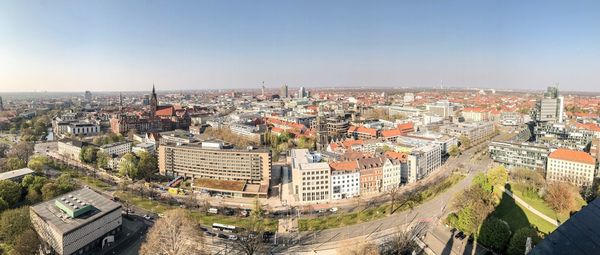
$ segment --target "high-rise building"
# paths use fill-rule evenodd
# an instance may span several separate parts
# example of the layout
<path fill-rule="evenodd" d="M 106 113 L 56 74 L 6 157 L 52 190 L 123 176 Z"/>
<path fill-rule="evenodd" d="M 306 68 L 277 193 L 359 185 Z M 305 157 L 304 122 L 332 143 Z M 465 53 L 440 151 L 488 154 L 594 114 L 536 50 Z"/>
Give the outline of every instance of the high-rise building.
<path fill-rule="evenodd" d="M 288 86 L 285 84 L 281 86 L 280 91 L 280 97 L 283 98 L 287 98 L 289 97 L 288 90 Z"/>
<path fill-rule="evenodd" d="M 4 110 L 3 105 L 2 97 L 0 95 L 0 111 L 3 111 Z"/>
<path fill-rule="evenodd" d="M 298 98 L 305 98 L 306 96 L 306 89 L 304 87 L 300 87 L 298 93 Z"/>
<path fill-rule="evenodd" d="M 559 95 L 558 87 L 548 87 L 546 92 L 544 93 L 544 97 L 537 101 L 535 107 L 532 112 L 532 119 L 538 122 L 556 122 L 563 123 L 564 107 L 564 97 Z"/>
<path fill-rule="evenodd" d="M 92 98 L 92 95 L 90 91 L 85 91 L 84 97 L 84 101 L 87 103 L 91 102 Z"/>

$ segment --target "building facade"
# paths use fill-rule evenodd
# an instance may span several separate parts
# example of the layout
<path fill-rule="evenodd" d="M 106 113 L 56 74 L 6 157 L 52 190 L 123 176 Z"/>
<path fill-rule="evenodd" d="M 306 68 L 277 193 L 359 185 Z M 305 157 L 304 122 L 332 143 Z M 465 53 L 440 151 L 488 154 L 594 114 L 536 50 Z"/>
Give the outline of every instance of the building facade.
<path fill-rule="evenodd" d="M 568 182 L 574 185 L 579 186 L 591 187 L 594 180 L 596 168 L 596 163 L 593 157 L 587 153 L 580 151 L 569 150 L 560 148 L 549 154 L 546 171 L 546 177 L 547 181 L 555 181 Z"/>
<path fill-rule="evenodd" d="M 324 162 L 320 162 L 306 149 L 294 149 L 290 151 L 290 157 L 292 169 L 293 189 L 293 193 L 297 202 L 304 203 L 323 203 L 329 201 L 331 197 L 330 190 L 331 190 L 330 185 L 331 170 L 329 164 Z"/>

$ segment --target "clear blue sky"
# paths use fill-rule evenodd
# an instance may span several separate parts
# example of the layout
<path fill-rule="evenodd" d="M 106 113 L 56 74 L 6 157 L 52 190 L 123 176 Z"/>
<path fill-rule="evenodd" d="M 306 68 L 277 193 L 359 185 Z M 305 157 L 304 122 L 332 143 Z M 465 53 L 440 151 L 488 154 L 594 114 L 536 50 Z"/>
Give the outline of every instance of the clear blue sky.
<path fill-rule="evenodd" d="M 283 83 L 293 86 L 439 86 L 441 79 L 445 85 L 505 88 L 542 88 L 559 81 L 563 89 L 600 91 L 600 1 L 348 1 L 299 1 L 225 1 L 6 1 L 0 0 L 0 91 L 67 91 L 148 90 L 154 81 L 159 89 L 256 88 L 263 80 L 268 87 L 277 87 Z"/>

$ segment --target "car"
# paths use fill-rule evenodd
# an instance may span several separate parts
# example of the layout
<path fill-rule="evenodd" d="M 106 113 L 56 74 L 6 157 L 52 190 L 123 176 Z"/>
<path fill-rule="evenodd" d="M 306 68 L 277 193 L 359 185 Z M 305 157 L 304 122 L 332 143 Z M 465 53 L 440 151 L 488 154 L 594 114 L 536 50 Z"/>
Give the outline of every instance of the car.
<path fill-rule="evenodd" d="M 224 214 L 227 216 L 232 216 L 236 213 L 235 212 L 233 209 L 229 208 L 225 208 L 224 210 Z"/>
<path fill-rule="evenodd" d="M 201 230 L 204 232 L 208 232 L 208 229 L 204 227 L 201 226 L 200 229 Z"/>
<path fill-rule="evenodd" d="M 215 237 L 213 236 L 217 236 L 217 234 L 212 232 L 206 232 L 207 235 Z"/>
<path fill-rule="evenodd" d="M 219 233 L 218 236 L 219 238 L 226 239 L 228 238 L 225 234 Z"/>
<path fill-rule="evenodd" d="M 463 240 L 462 239 L 464 238 L 464 234 L 462 231 L 457 233 L 454 235 L 455 238 Z"/>
<path fill-rule="evenodd" d="M 152 216 L 145 214 L 144 216 L 143 214 L 143 218 L 147 220 L 152 220 L 153 219 Z"/>
<path fill-rule="evenodd" d="M 249 214 L 247 210 L 241 210 L 240 213 L 241 216 L 245 217 L 249 216 Z"/>
<path fill-rule="evenodd" d="M 329 211 L 332 212 L 337 212 L 338 210 L 338 208 L 337 207 L 333 207 L 332 209 L 331 207 Z"/>
<path fill-rule="evenodd" d="M 235 235 L 229 235 L 228 238 L 230 240 L 236 240 L 239 238 Z"/>

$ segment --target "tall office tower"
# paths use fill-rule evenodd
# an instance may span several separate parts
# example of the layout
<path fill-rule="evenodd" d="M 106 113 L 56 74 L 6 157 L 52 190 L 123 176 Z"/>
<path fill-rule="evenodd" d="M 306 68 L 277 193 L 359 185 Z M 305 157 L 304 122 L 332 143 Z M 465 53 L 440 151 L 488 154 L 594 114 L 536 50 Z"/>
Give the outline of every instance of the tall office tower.
<path fill-rule="evenodd" d="M 535 107 L 532 112 L 532 119 L 538 122 L 556 122 L 561 123 L 563 122 L 564 108 L 564 97 L 559 95 L 558 87 L 548 87 L 546 92 L 544 93 L 544 97 L 537 101 Z"/>
<path fill-rule="evenodd" d="M 265 90 L 264 81 L 263 84 L 261 88 L 261 94 L 264 99 L 265 96 Z"/>
<path fill-rule="evenodd" d="M 92 98 L 92 95 L 90 91 L 85 91 L 84 97 L 84 101 L 87 103 L 91 102 Z"/>
<path fill-rule="evenodd" d="M 3 111 L 4 110 L 3 105 L 2 97 L 0 95 L 0 111 Z"/>
<path fill-rule="evenodd" d="M 306 95 L 306 89 L 304 87 L 300 87 L 298 93 L 298 98 L 304 98 Z"/>
<path fill-rule="evenodd" d="M 287 98 L 289 97 L 288 92 L 288 86 L 285 84 L 281 86 L 280 91 L 280 97 L 283 98 Z"/>

